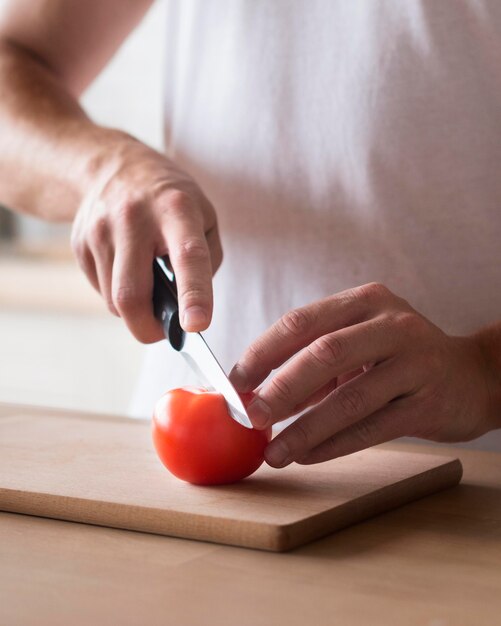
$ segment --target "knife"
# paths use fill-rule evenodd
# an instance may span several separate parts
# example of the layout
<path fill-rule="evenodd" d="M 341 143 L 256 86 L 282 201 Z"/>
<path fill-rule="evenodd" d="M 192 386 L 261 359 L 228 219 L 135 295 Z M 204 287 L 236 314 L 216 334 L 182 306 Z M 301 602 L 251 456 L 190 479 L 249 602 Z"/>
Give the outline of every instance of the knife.
<path fill-rule="evenodd" d="M 165 337 L 172 348 L 181 354 L 202 384 L 209 390 L 214 390 L 222 394 L 226 400 L 231 417 L 245 427 L 252 428 L 252 424 L 240 397 L 201 334 L 197 332 L 185 332 L 180 325 L 177 292 L 175 277 L 169 266 L 168 259 L 164 257 L 156 257 L 153 263 L 154 282 L 153 301 L 154 314 L 162 325 Z"/>

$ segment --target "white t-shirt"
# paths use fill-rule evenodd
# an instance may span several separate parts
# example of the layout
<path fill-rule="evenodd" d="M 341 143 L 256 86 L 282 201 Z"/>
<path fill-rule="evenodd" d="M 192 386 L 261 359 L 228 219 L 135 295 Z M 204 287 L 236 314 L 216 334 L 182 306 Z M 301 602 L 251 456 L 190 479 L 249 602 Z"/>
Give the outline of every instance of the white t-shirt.
<path fill-rule="evenodd" d="M 205 336 L 226 369 L 230 368 L 247 345 L 287 310 L 368 281 L 381 281 L 448 333 L 467 334 L 501 317 L 501 2 L 497 0 L 273 0 L 172 0 L 169 5 L 166 39 L 165 140 L 167 153 L 194 176 L 213 203 L 218 214 L 225 259 L 215 279 L 215 308 L 213 324 Z M 169 388 L 193 382 L 183 361 L 161 344 L 150 347 L 132 412 L 148 416 L 157 397 Z"/>

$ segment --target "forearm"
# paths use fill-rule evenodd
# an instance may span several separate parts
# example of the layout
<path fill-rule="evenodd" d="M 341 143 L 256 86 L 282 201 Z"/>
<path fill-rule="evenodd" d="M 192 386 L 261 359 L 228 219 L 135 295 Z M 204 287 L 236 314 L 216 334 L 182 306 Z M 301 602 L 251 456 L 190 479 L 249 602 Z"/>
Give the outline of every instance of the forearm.
<path fill-rule="evenodd" d="M 114 146 L 131 139 L 121 132 L 100 127 L 93 123 L 79 105 L 76 97 L 72 95 L 55 73 L 40 60 L 27 51 L 8 42 L 0 42 L 0 202 L 17 211 L 31 214 L 48 220 L 61 221 L 72 220 L 90 180 L 100 166 L 106 152 L 112 152 Z"/>

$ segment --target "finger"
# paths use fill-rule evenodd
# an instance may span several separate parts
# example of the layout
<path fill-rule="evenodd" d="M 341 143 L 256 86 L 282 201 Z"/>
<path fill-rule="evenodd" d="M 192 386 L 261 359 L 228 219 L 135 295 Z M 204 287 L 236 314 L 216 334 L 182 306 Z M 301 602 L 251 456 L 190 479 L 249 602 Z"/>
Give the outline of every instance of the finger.
<path fill-rule="evenodd" d="M 352 379 L 361 374 L 368 369 L 370 369 L 368 365 L 364 364 L 362 367 L 355 370 L 351 372 L 344 373 L 337 378 L 338 382 L 338 385 L 340 385 L 350 381 Z M 376 363 L 373 363 L 369 366 L 372 366 Z"/>
<path fill-rule="evenodd" d="M 338 378 L 334 378 L 328 383 L 323 387 L 314 392 L 314 393 L 305 400 L 299 404 L 295 406 L 291 414 L 292 415 L 296 414 L 308 408 L 317 404 L 323 400 L 328 395 L 340 384 Z"/>
<path fill-rule="evenodd" d="M 321 336 L 295 356 L 257 393 L 255 398 L 248 408 L 249 416 L 256 426 L 264 428 L 291 415 L 295 407 L 334 378 L 361 368 L 365 363 L 382 361 L 395 355 L 398 350 L 400 338 L 398 332 L 392 332 L 389 318 L 377 317 L 365 322 L 347 327 L 333 333 Z"/>
<path fill-rule="evenodd" d="M 331 437 L 309 452 L 302 458 L 298 459 L 297 462 L 304 465 L 318 463 L 346 455 L 404 436 L 412 435 L 412 429 L 411 425 L 415 417 L 411 398 L 407 397 L 396 400 L 380 410 Z"/>
<path fill-rule="evenodd" d="M 380 311 L 382 306 L 392 295 L 385 287 L 376 283 L 367 285 L 345 291 L 307 306 L 289 311 L 249 346 L 230 374 L 230 379 L 239 391 L 249 391 L 255 389 L 269 374 L 272 370 L 277 368 L 304 347 L 321 336 L 350 325 L 362 322 L 374 316 Z"/>
<path fill-rule="evenodd" d="M 311 406 L 313 406 L 320 402 L 339 386 L 360 375 L 369 368 L 365 365 L 364 367 L 340 376 L 331 380 L 323 387 L 314 392 L 313 394 L 304 401 L 294 407 L 290 415 L 298 414 Z M 372 367 L 375 364 L 371 364 Z"/>
<path fill-rule="evenodd" d="M 104 299 L 110 312 L 115 315 L 119 314 L 113 302 L 112 291 L 112 277 L 114 257 L 114 246 L 109 231 L 103 232 L 102 236 L 98 239 L 91 239 L 89 243 L 89 247 L 92 253 L 94 259 L 96 274 L 100 292 Z"/>
<path fill-rule="evenodd" d="M 137 236 L 124 236 L 123 232 L 117 240 L 116 251 L 112 274 L 112 298 L 114 305 L 132 333 L 138 340 L 144 343 L 151 343 L 164 338 L 161 326 L 154 316 L 152 302 L 153 280 L 152 264 L 153 260 L 153 245 L 148 245 L 148 242 Z"/>
<path fill-rule="evenodd" d="M 412 388 L 412 375 L 409 374 L 409 370 L 403 369 L 398 360 L 394 359 L 379 364 L 362 374 L 337 388 L 319 404 L 301 416 L 281 433 L 269 444 L 265 452 L 265 460 L 274 467 L 282 467 L 298 459 L 305 457 L 308 452 L 341 431 L 379 410 L 396 398 L 410 392 Z"/>
<path fill-rule="evenodd" d="M 74 253 L 78 264 L 95 290 L 100 293 L 100 288 L 97 273 L 96 266 L 93 255 L 87 245 L 82 244 L 80 245 L 73 245 Z"/>
<path fill-rule="evenodd" d="M 194 212 L 191 198 L 186 194 L 180 192 L 175 195 L 170 194 L 168 207 L 166 211 L 167 217 L 163 234 L 166 241 L 170 259 L 176 278 L 178 292 L 180 319 L 182 327 L 187 331 L 200 331 L 207 328 L 211 320 L 213 303 L 212 280 L 212 266 L 209 248 L 205 235 L 203 222 L 199 214 Z"/>
<path fill-rule="evenodd" d="M 114 249 L 110 246 L 95 253 L 97 277 L 98 277 L 100 291 L 105 301 L 110 312 L 116 316 L 120 315 L 113 301 L 112 284 L 114 257 Z"/>

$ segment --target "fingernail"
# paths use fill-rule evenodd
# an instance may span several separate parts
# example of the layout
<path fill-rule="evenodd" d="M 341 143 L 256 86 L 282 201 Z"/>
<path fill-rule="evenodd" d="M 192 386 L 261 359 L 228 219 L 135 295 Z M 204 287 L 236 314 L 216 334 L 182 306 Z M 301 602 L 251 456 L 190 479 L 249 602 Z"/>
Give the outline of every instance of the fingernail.
<path fill-rule="evenodd" d="M 205 311 L 202 307 L 198 306 L 192 306 L 184 311 L 183 318 L 183 328 L 187 330 L 190 328 L 204 326 L 207 322 L 207 315 Z"/>
<path fill-rule="evenodd" d="M 274 467 L 283 467 L 291 462 L 290 457 L 290 451 L 286 443 L 280 439 L 278 439 L 271 442 L 268 446 L 265 451 L 265 458 L 268 464 Z"/>
<path fill-rule="evenodd" d="M 266 428 L 270 421 L 271 417 L 271 410 L 265 402 L 258 398 L 256 398 L 249 404 L 247 408 L 247 412 L 253 424 L 253 426 L 259 429 L 263 429 Z"/>
<path fill-rule="evenodd" d="M 229 377 L 232 383 L 238 391 L 245 391 L 248 385 L 248 380 L 247 375 L 244 369 L 240 365 L 236 364 L 232 369 L 229 375 Z"/>

